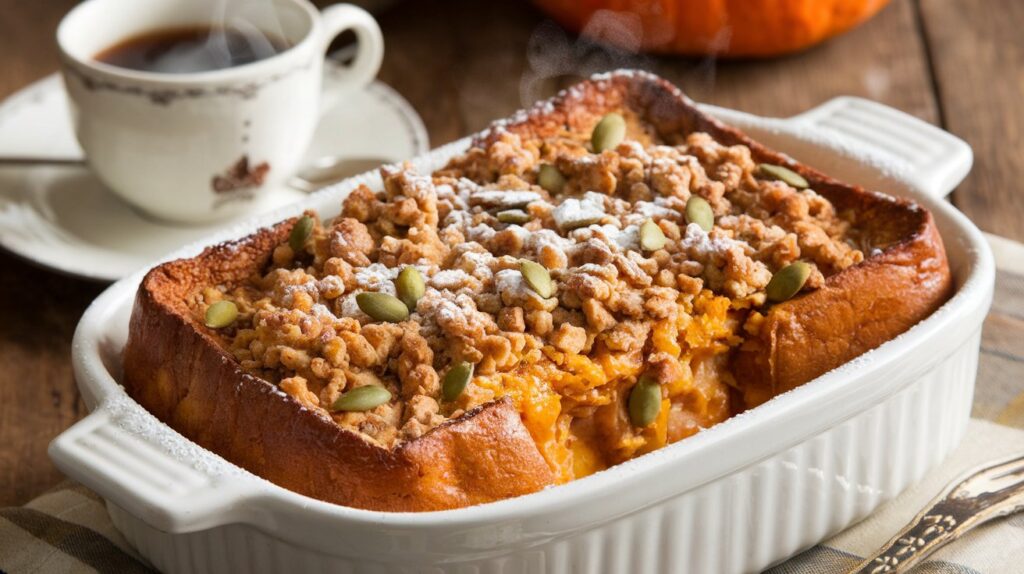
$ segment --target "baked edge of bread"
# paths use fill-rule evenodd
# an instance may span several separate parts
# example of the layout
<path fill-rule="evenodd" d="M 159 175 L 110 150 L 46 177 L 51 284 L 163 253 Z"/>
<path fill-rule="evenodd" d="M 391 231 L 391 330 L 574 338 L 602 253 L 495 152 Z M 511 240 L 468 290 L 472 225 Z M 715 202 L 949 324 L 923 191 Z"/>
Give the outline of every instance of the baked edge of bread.
<path fill-rule="evenodd" d="M 294 219 L 261 230 L 243 239 L 210 247 L 194 258 L 167 262 L 148 272 L 137 294 L 124 355 L 124 387 L 141 405 L 189 439 L 253 473 L 295 492 L 345 506 L 386 511 L 429 511 L 467 506 L 527 494 L 552 484 L 556 480 L 510 402 L 501 400 L 484 405 L 393 449 L 386 449 L 308 409 L 269 383 L 245 373 L 205 327 L 192 320 L 183 296 L 199 286 L 239 281 L 267 265 L 274 247 L 287 239 Z M 739 384 L 766 399 L 806 382 L 899 335 L 937 309 L 949 296 L 953 286 L 941 239 L 929 212 L 912 203 L 844 184 L 769 149 L 702 113 L 682 92 L 664 80 L 644 73 L 618 73 L 585 82 L 477 135 L 478 145 L 502 130 L 541 136 L 561 127 L 588 129 L 604 113 L 625 106 L 640 114 L 661 133 L 705 131 L 722 143 L 748 145 L 756 161 L 783 164 L 799 173 L 839 208 L 867 212 L 887 246 L 861 263 L 828 278 L 824 287 L 771 307 L 759 335 L 747 341 L 734 357 L 732 370 Z"/>

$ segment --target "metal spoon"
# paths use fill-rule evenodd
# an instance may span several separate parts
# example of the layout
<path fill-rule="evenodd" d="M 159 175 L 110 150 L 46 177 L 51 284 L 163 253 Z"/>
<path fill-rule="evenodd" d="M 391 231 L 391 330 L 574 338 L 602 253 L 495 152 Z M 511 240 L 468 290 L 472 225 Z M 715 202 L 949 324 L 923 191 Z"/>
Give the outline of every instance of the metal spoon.
<path fill-rule="evenodd" d="M 309 193 L 338 182 L 352 176 L 369 171 L 394 160 L 378 157 L 364 157 L 324 156 L 303 167 L 285 182 L 288 186 L 301 191 Z M 15 166 L 50 165 L 73 166 L 86 166 L 85 159 L 52 159 L 21 157 L 0 158 L 0 166 L 10 165 Z"/>
<path fill-rule="evenodd" d="M 345 179 L 371 170 L 393 161 L 385 158 L 360 158 L 333 156 L 324 156 L 302 168 L 286 182 L 288 186 L 309 193 Z"/>

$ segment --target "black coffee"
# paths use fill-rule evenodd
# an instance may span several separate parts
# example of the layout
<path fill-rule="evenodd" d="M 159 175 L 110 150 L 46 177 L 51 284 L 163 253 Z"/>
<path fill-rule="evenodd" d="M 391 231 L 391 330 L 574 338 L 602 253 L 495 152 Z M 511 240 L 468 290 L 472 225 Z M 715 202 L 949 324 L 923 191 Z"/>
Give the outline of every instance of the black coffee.
<path fill-rule="evenodd" d="M 200 72 L 224 69 L 247 64 L 271 57 L 287 49 L 289 45 L 280 39 L 253 28 L 247 29 L 203 26 L 157 30 L 127 39 L 94 55 L 95 60 L 116 66 L 135 70 L 170 74 Z"/>

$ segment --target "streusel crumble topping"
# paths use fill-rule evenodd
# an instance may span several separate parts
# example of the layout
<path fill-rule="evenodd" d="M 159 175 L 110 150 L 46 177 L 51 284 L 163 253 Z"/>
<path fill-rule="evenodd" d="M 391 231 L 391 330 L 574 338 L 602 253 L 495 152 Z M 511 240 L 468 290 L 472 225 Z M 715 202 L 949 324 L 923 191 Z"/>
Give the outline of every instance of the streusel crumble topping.
<path fill-rule="evenodd" d="M 206 289 L 195 295 L 194 310 L 199 320 L 216 301 L 229 300 L 238 307 L 237 321 L 216 333 L 245 370 L 275 384 L 304 405 L 386 447 L 417 438 L 449 418 L 499 397 L 510 397 L 548 463 L 567 481 L 686 437 L 745 408 L 728 368 L 729 352 L 758 327 L 772 277 L 799 260 L 808 271 L 796 289 L 818 289 L 827 277 L 864 259 L 849 225 L 823 196 L 760 173 L 747 146 L 722 146 L 704 133 L 692 133 L 675 146 L 651 136 L 637 118 L 627 116 L 627 135 L 619 145 L 596 154 L 587 134 L 565 133 L 555 138 L 532 141 L 502 130 L 430 176 L 404 166 L 383 168 L 384 191 L 358 187 L 344 202 L 341 214 L 328 224 L 315 220 L 308 237 L 276 247 L 270 267 L 243 285 Z M 395 281 L 406 267 L 423 289 L 395 322 L 366 314 L 392 299 L 359 297 L 367 292 L 403 296 Z M 688 220 L 687 207 L 695 196 L 706 202 L 714 216 L 710 230 Z M 538 263 L 553 292 L 548 298 L 524 269 L 523 260 Z M 654 386 L 660 404 L 640 401 L 638 380 Z M 374 385 L 389 390 L 338 401 L 356 388 Z M 442 387 L 469 373 L 451 401 Z M 645 249 L 644 234 L 658 236 L 657 249 Z M 537 180 L 541 169 L 549 170 L 541 186 Z M 658 228 L 641 230 L 649 220 Z"/>

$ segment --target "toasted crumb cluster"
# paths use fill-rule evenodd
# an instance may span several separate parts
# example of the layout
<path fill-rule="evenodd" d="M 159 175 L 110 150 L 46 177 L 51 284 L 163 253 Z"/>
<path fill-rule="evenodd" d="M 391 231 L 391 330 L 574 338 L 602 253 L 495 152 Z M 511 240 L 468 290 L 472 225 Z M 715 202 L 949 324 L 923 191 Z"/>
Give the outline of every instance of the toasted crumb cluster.
<path fill-rule="evenodd" d="M 502 130 L 430 176 L 406 166 L 385 168 L 381 193 L 361 186 L 345 199 L 341 214 L 327 225 L 318 222 L 298 253 L 286 241 L 274 251 L 270 268 L 242 285 L 204 289 L 194 300 L 197 319 L 214 302 L 227 298 L 239 307 L 237 322 L 217 332 L 244 369 L 271 382 L 306 406 L 386 447 L 417 438 L 444 421 L 501 396 L 511 398 L 544 457 L 563 481 L 582 476 L 680 439 L 727 418 L 740 408 L 728 367 L 729 351 L 758 325 L 772 273 L 799 259 L 812 267 L 803 289 L 817 289 L 827 277 L 862 260 L 847 223 L 818 193 L 759 176 L 748 147 L 724 147 L 702 132 L 688 135 L 678 146 L 662 143 L 627 113 L 629 135 L 616 148 L 593 154 L 587 133 L 532 140 Z M 367 292 L 395 294 L 395 277 L 408 265 L 418 270 L 426 286 L 407 319 L 392 323 L 373 319 L 361 310 L 356 295 Z M 628 411 L 629 391 L 642 376 L 661 384 L 663 405 L 654 421 L 642 427 L 632 425 Z M 380 385 L 391 391 L 391 400 L 363 412 L 334 409 L 342 394 L 365 385 Z M 474 365 L 473 378 L 456 399 L 443 401 L 442 382 L 450 367 L 461 361 Z M 716 217 L 710 232 L 686 219 L 686 204 L 694 194 L 706 200 Z M 521 261 L 539 262 L 550 274 L 554 293 L 546 298 L 523 276 Z M 656 250 L 643 249 L 640 228 L 650 220 L 660 229 L 665 244 Z M 544 164 L 555 167 L 565 180 L 556 191 L 539 186 L 538 172 Z"/>

